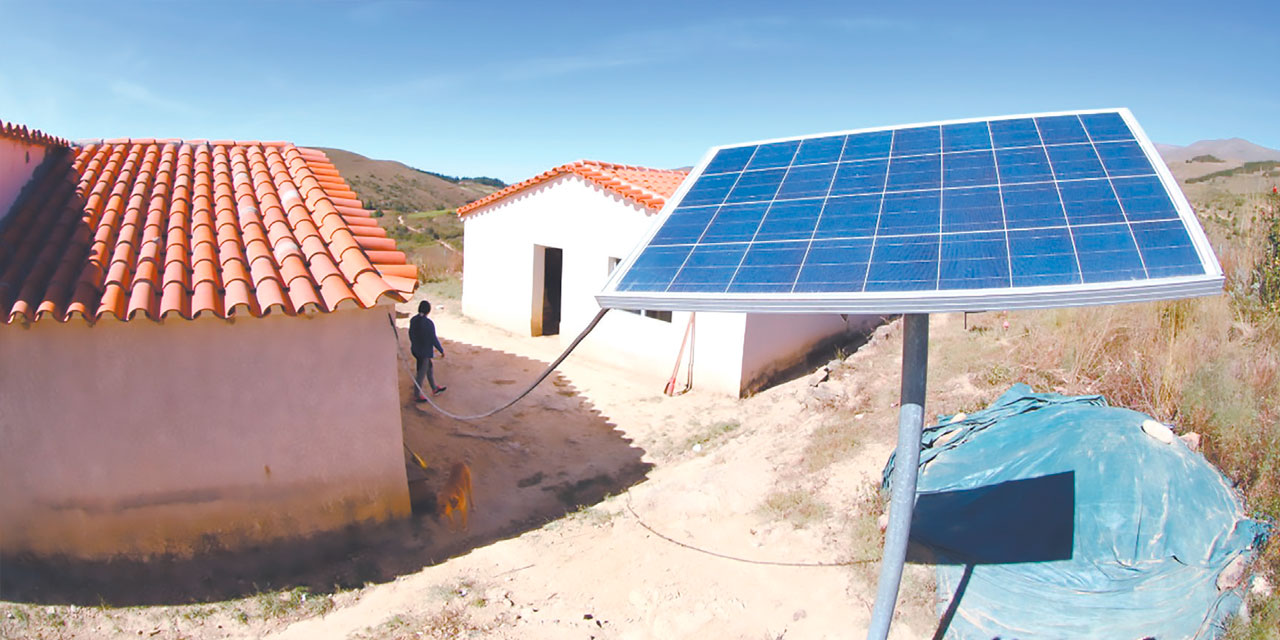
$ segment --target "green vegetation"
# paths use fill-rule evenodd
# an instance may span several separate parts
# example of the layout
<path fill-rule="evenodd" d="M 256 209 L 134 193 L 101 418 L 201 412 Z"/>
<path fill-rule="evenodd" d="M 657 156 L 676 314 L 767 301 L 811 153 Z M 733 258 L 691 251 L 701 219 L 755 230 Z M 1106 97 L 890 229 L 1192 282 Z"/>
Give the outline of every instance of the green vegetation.
<path fill-rule="evenodd" d="M 796 528 L 803 528 L 815 522 L 819 522 L 826 519 L 830 512 L 829 506 L 814 496 L 813 492 L 800 489 L 777 490 L 766 498 L 759 509 L 765 516 L 773 520 L 784 520 L 792 524 Z"/>
<path fill-rule="evenodd" d="M 691 422 L 695 427 L 694 431 L 681 443 L 679 451 L 688 451 L 693 450 L 695 446 L 701 451 L 706 451 L 721 440 L 721 438 L 739 429 L 741 425 L 739 421 L 730 419 L 716 422 L 700 427 L 696 420 Z"/>
<path fill-rule="evenodd" d="M 458 605 L 449 605 L 434 613 L 404 614 L 393 616 L 380 624 L 350 636 L 350 640 L 417 640 L 421 639 L 442 640 L 452 640 L 460 638 L 482 637 L 486 633 L 493 630 L 498 625 L 482 625 L 474 623 L 469 617 L 465 608 Z"/>
<path fill-rule="evenodd" d="M 1215 178 L 1228 177 L 1243 174 L 1248 174 L 1271 171 L 1280 166 L 1280 161 L 1271 160 L 1263 161 L 1246 162 L 1242 166 L 1211 173 L 1203 176 L 1187 179 L 1186 183 L 1191 184 L 1205 182 L 1209 181 Z"/>
<path fill-rule="evenodd" d="M 1191 158 L 1186 162 L 1221 163 L 1225 162 L 1221 159 L 1211 154 L 1202 154 Z"/>

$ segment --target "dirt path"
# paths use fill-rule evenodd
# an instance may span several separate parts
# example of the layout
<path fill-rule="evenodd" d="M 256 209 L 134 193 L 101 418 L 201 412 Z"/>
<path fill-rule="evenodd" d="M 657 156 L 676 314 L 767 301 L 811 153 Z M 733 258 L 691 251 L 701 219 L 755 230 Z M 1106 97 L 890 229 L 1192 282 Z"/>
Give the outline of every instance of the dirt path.
<path fill-rule="evenodd" d="M 742 401 L 696 391 L 670 399 L 600 363 L 571 357 L 558 374 L 510 411 L 475 423 L 460 423 L 405 403 L 406 441 L 436 469 L 465 458 L 474 470 L 477 507 L 468 535 L 456 534 L 429 517 L 418 521 L 438 553 L 455 557 L 363 591 L 358 602 L 269 634 L 268 638 L 396 637 L 396 631 L 467 629 L 484 638 L 844 638 L 864 634 L 873 598 L 879 543 L 849 539 L 851 523 L 875 517 L 850 512 L 855 505 L 875 505 L 870 495 L 891 445 L 884 434 L 864 434 L 856 454 L 812 478 L 800 471 L 811 431 L 823 422 L 807 380 L 794 380 Z M 451 412 L 470 413 L 488 409 L 517 392 L 560 351 L 554 339 L 517 337 L 461 317 L 446 303 L 432 312 L 450 355 L 437 363 L 437 381 L 450 389 L 436 400 Z M 813 494 L 824 513 L 798 525 L 785 500 L 797 491 Z M 894 637 L 921 637 L 907 622 L 896 627 Z M 870 428 L 878 420 L 848 415 L 855 428 Z M 766 503 L 771 495 L 784 495 L 783 504 L 772 510 Z M 428 473 L 422 484 L 438 487 L 441 474 Z M 882 383 L 896 384 L 896 371 L 890 367 Z M 409 381 L 403 375 L 402 397 L 410 398 Z"/>

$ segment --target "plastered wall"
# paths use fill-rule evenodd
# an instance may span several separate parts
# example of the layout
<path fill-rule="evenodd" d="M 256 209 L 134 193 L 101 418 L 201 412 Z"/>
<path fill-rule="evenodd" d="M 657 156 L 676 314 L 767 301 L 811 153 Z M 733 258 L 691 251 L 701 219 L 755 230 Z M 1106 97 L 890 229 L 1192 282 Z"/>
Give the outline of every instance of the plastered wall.
<path fill-rule="evenodd" d="M 44 146 L 27 143 L 0 137 L 0 223 L 7 216 L 24 187 L 45 158 L 46 150 Z"/>
<path fill-rule="evenodd" d="M 81 322 L 0 326 L 0 500 L 0 550 L 81 557 L 180 555 L 339 528 L 348 523 L 408 516 L 409 506 L 403 457 L 395 343 L 384 307 L 299 317 L 242 318 L 230 323 L 220 320 L 103 322 L 91 327 Z"/>

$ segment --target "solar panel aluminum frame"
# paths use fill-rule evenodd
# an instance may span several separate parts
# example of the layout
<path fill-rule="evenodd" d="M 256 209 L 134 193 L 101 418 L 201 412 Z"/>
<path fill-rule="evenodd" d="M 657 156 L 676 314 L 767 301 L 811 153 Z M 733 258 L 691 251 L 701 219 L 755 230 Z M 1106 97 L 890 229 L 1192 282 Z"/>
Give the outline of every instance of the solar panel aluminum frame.
<path fill-rule="evenodd" d="M 1129 303 L 1221 294 L 1224 274 L 1190 205 L 1164 161 L 1130 111 L 1124 107 L 961 119 L 882 127 L 876 127 L 717 146 L 708 151 L 672 197 L 668 199 L 643 240 L 615 270 L 596 300 L 602 307 L 656 310 L 776 313 L 924 313 L 1043 308 Z M 1172 201 L 1181 222 L 1186 229 L 1206 274 L 1112 282 L 1018 287 L 866 292 L 779 293 L 621 292 L 615 288 L 718 152 L 724 149 L 833 136 L 931 126 L 1096 113 L 1117 113 L 1123 118 Z"/>

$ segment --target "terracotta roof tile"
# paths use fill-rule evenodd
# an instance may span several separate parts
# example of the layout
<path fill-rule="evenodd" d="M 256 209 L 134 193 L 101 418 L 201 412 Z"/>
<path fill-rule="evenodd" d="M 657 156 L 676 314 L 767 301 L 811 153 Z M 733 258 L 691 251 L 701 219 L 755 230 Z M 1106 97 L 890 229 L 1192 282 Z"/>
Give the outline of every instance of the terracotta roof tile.
<path fill-rule="evenodd" d="M 35 129 L 31 129 L 25 126 L 0 120 L 0 138 L 50 147 L 67 147 L 71 145 L 67 140 L 47 134 Z"/>
<path fill-rule="evenodd" d="M 553 168 L 537 176 L 505 188 L 457 209 L 458 216 L 470 215 L 481 208 L 517 193 L 563 175 L 577 175 L 645 207 L 655 214 L 675 192 L 688 174 L 686 170 L 665 170 L 587 160 L 580 160 Z"/>
<path fill-rule="evenodd" d="M 0 323 L 115 317 L 122 320 L 194 318 L 209 315 L 225 318 L 241 315 L 295 314 L 352 307 L 368 308 L 384 300 L 408 300 L 416 286 L 416 270 L 372 218 L 323 153 L 283 142 L 122 139 L 84 142 L 76 146 L 25 128 L 0 123 L 0 136 L 59 146 L 52 164 L 36 177 L 0 227 Z"/>

